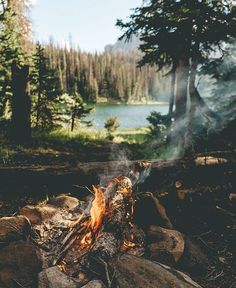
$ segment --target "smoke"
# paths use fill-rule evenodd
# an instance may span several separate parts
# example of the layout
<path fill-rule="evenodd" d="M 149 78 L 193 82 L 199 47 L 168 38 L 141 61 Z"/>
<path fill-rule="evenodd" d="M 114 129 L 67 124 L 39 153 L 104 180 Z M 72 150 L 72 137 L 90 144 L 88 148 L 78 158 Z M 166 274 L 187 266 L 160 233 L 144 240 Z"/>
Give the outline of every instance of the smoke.
<path fill-rule="evenodd" d="M 225 50 L 224 57 L 219 60 L 213 58 L 209 60 L 209 64 L 202 67 L 201 71 L 201 75 L 199 81 L 199 91 L 204 97 L 211 108 L 217 113 L 218 113 L 222 120 L 222 125 L 223 127 L 227 125 L 229 121 L 234 120 L 236 113 L 236 42 L 234 42 L 226 45 Z"/>
<path fill-rule="evenodd" d="M 110 165 L 108 164 L 106 168 L 106 171 L 101 175 L 100 176 L 100 185 L 102 186 L 106 186 L 109 181 L 113 178 L 119 175 L 126 175 L 128 174 L 130 170 L 130 166 L 131 162 L 130 163 L 131 155 L 131 151 L 125 147 L 123 147 L 119 144 L 113 142 L 110 146 L 110 153 L 111 155 L 109 160 L 111 160 Z"/>
<path fill-rule="evenodd" d="M 34 6 L 35 5 L 38 3 L 38 0 L 28 0 L 29 4 L 30 5 Z"/>

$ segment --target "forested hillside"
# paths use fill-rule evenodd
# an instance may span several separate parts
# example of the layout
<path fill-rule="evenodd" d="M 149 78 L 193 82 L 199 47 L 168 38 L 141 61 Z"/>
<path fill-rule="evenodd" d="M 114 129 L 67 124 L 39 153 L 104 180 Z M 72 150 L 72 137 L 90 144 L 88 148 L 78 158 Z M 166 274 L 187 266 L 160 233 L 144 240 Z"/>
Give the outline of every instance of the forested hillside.
<path fill-rule="evenodd" d="M 86 102 L 97 102 L 101 101 L 120 102 L 142 102 L 164 100 L 168 101 L 167 88 L 169 83 L 167 77 L 163 78 L 164 71 L 156 73 L 157 68 L 148 66 L 137 68 L 137 63 L 141 58 L 141 53 L 134 49 L 128 48 L 126 52 L 124 49 L 111 49 L 115 46 L 107 46 L 104 53 L 97 53 L 93 54 L 79 51 L 71 48 L 62 48 L 57 46 L 52 42 L 45 46 L 45 55 L 49 61 L 50 67 L 56 71 L 60 79 L 61 90 L 66 93 L 71 94 L 78 92 Z M 127 47 L 136 47 L 130 45 Z"/>

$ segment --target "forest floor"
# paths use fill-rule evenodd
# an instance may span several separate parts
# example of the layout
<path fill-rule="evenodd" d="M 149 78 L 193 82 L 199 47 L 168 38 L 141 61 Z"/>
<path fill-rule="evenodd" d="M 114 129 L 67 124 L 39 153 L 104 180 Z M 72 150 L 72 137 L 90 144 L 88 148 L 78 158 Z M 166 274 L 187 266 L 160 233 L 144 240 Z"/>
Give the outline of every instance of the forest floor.
<path fill-rule="evenodd" d="M 148 138 L 148 128 L 140 128 L 136 129 L 121 129 L 115 132 L 113 141 L 108 140 L 105 131 L 87 130 L 89 131 L 81 130 L 73 133 L 69 132 L 64 129 L 57 129 L 52 131 L 40 133 L 40 132 L 34 133 L 31 143 L 24 145 L 17 145 L 8 140 L 4 135 L 0 135 L 0 164 L 3 166 L 20 165 L 56 165 L 66 163 L 72 164 L 79 161 L 83 162 L 100 161 L 119 160 L 122 158 L 137 159 L 146 158 L 143 152 L 143 144 Z"/>
<path fill-rule="evenodd" d="M 235 166 L 230 166 L 226 169 L 223 168 L 218 176 L 210 171 L 205 172 L 200 175 L 191 175 L 191 168 L 190 167 L 185 180 L 189 183 L 186 188 L 189 192 L 197 190 L 200 194 L 207 189 L 213 193 L 217 190 L 217 193 L 222 192 L 220 198 L 216 195 L 211 203 L 208 198 L 205 203 L 202 199 L 196 201 L 194 205 L 192 203 L 184 204 L 180 207 L 182 212 L 178 215 L 179 223 L 176 223 L 178 230 L 195 239 L 205 252 L 209 260 L 206 274 L 192 277 L 204 288 L 236 288 L 236 276 L 235 272 L 236 254 L 235 246 L 236 232 L 236 202 L 231 201 L 228 196 L 233 193 L 236 193 L 235 170 Z M 151 141 L 148 146 L 145 142 L 148 138 L 147 129 L 136 129 L 134 130 L 118 130 L 115 134 L 114 140 L 110 141 L 106 139 L 106 134 L 95 132 L 89 135 L 84 132 L 72 135 L 63 131 L 54 131 L 49 133 L 35 134 L 34 139 L 30 145 L 25 146 L 15 145 L 5 139 L 4 135 L 0 139 L 1 144 L 0 157 L 0 167 L 27 167 L 46 165 L 53 168 L 57 166 L 67 165 L 74 168 L 80 162 L 91 162 L 117 160 L 125 161 L 135 159 L 153 158 L 159 155 L 148 154 L 161 144 L 157 141 Z M 14 198 L 8 195 L 7 199 L 0 198 L 0 217 L 7 216 L 11 216 L 17 214 L 20 208 L 28 204 L 35 204 L 46 200 L 49 196 L 46 193 L 30 195 L 18 194 L 14 194 Z M 235 149 L 231 147 L 231 150 L 221 152 L 224 154 L 230 155 L 230 159 L 235 159 Z M 175 189 L 173 182 L 168 188 L 171 190 Z M 209 156 L 214 156 L 216 152 L 209 152 Z M 223 179 L 220 184 L 215 183 L 218 179 Z M 190 174 L 193 181 L 189 181 L 188 176 Z M 166 178 L 173 177 L 168 174 Z M 166 189 L 166 184 L 161 189 Z M 25 189 L 23 186 L 17 189 Z"/>
<path fill-rule="evenodd" d="M 190 274 L 192 278 L 204 288 L 235 288 L 236 282 L 235 266 L 236 260 L 235 240 L 236 238 L 236 199 L 233 200 L 228 196 L 235 192 L 236 185 L 235 172 L 235 162 L 231 165 L 218 164 L 208 167 L 203 167 L 199 170 L 188 168 L 184 165 L 188 165 L 188 158 L 183 166 L 183 170 L 168 167 L 160 171 L 159 177 L 154 177 L 154 179 L 158 178 L 158 182 L 153 181 L 155 185 L 143 188 L 154 193 L 161 191 L 178 195 L 179 199 L 173 210 L 172 204 L 168 209 L 168 198 L 163 197 L 163 203 L 167 203 L 166 209 L 175 228 L 194 241 L 201 249 L 208 259 L 207 263 L 204 262 L 204 267 L 198 266 Z M 19 195 L 14 194 L 14 197 L 8 193 L 7 197 L 0 199 L 0 217 L 17 215 L 21 207 L 30 204 L 38 204 L 46 201 L 54 195 L 38 194 L 31 194 L 25 195 L 21 194 L 24 185 L 18 187 Z M 78 196 L 79 194 L 72 191 L 71 195 L 83 200 L 83 196 Z M 176 190 L 176 183 L 176 179 L 180 180 L 182 186 Z M 186 272 L 185 268 L 176 268 Z M 182 193 L 186 193 L 184 198 L 181 197 Z M 35 187 L 37 183 L 31 183 Z"/>

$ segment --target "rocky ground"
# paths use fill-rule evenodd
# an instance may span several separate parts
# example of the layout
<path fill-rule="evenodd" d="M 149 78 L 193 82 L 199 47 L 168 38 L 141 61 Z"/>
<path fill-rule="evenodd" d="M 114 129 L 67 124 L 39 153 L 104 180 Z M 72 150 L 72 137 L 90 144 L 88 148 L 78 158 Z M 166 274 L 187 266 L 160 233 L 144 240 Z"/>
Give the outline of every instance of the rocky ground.
<path fill-rule="evenodd" d="M 35 243 L 35 230 L 39 225 L 43 225 L 45 235 L 51 231 L 49 224 L 59 214 L 67 219 L 73 216 L 72 212 L 80 203 L 85 201 L 90 193 L 83 188 L 81 195 L 70 190 L 75 197 L 65 196 L 55 198 L 51 196 L 47 198 L 45 194 L 36 194 L 23 193 L 12 199 L 12 195 L 2 197 L 0 201 L 0 287 L 128 287 L 177 287 L 236 288 L 235 266 L 236 254 L 235 246 L 236 232 L 236 214 L 235 165 L 231 158 L 210 156 L 206 158 L 198 157 L 194 164 L 186 165 L 187 161 L 179 163 L 154 163 L 151 173 L 144 182 L 137 187 L 137 202 L 134 215 L 135 223 L 143 229 L 147 238 L 144 255 L 141 257 L 125 254 L 113 258 L 109 263 L 109 276 L 104 272 L 100 278 L 95 274 L 90 278 L 81 283 L 81 276 L 71 277 L 65 274 L 56 266 L 47 268 L 39 248 Z M 89 177 L 92 182 L 94 181 L 94 173 L 88 173 Z M 99 176 L 105 171 L 100 167 Z M 60 226 L 60 231 L 64 232 L 65 227 Z M 23 183 L 17 188 L 24 189 Z M 90 170 L 97 169 L 95 164 Z M 109 281 L 111 281 L 114 286 L 109 286 Z M 116 271 L 114 279 L 112 271 Z M 185 273 L 180 274 L 176 269 Z"/>

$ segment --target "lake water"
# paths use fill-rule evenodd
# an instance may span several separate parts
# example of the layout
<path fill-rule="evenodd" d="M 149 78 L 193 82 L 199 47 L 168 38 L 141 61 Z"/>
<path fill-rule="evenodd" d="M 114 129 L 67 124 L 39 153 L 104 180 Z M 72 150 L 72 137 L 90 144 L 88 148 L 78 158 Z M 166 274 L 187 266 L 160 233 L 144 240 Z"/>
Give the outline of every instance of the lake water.
<path fill-rule="evenodd" d="M 108 117 L 117 117 L 120 124 L 120 128 L 134 128 L 149 126 L 149 122 L 145 119 L 150 115 L 151 111 L 156 111 L 162 114 L 168 114 L 168 104 L 158 104 L 146 105 L 124 104 L 97 104 L 94 111 L 85 119 L 93 120 L 93 128 L 104 128 L 104 123 Z"/>

